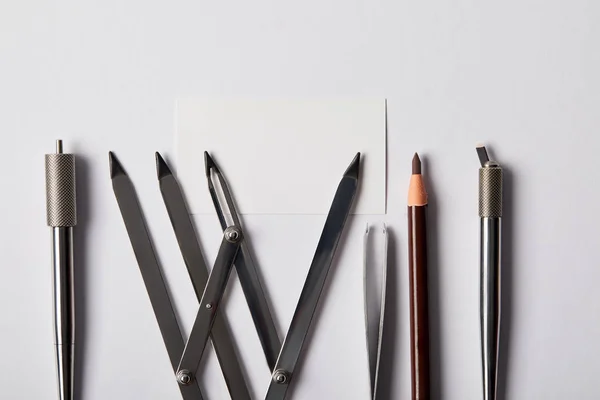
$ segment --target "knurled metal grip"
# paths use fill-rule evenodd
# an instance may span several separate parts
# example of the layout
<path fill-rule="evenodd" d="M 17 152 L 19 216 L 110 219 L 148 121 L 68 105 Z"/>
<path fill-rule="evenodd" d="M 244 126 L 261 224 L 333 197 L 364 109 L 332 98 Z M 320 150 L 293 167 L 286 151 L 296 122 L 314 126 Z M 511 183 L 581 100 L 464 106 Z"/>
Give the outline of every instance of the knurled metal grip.
<path fill-rule="evenodd" d="M 494 162 L 488 162 L 485 166 L 479 169 L 479 217 L 502 217 L 502 205 L 503 177 L 502 168 Z"/>
<path fill-rule="evenodd" d="M 46 182 L 46 193 L 47 225 L 53 227 L 71 227 L 77 225 L 76 201 L 75 166 L 75 158 L 73 154 L 56 153 L 58 154 L 45 154 L 45 160 Z"/>

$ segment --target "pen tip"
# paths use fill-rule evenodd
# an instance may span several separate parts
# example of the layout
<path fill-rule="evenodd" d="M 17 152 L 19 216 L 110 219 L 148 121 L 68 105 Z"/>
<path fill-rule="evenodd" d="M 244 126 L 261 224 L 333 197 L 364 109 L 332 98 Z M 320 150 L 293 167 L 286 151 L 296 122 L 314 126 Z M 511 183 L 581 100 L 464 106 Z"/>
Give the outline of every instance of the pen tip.
<path fill-rule="evenodd" d="M 358 152 L 348 167 L 344 174 L 344 177 L 348 177 L 352 178 L 357 179 L 359 178 L 360 162 L 360 157 L 361 153 L 359 152 Z"/>
<path fill-rule="evenodd" d="M 159 152 L 156 152 L 155 155 L 156 159 L 156 163 L 157 175 L 159 180 L 167 176 L 173 175 L 172 174 L 172 173 L 166 162 Z"/>
<path fill-rule="evenodd" d="M 111 179 L 116 177 L 120 175 L 126 175 L 126 173 L 124 169 L 114 153 L 111 150 L 109 153 L 109 162 Z"/>
<path fill-rule="evenodd" d="M 412 173 L 413 175 L 417 175 L 421 174 L 421 161 L 418 155 L 419 154 L 415 152 L 414 156 L 412 160 Z"/>

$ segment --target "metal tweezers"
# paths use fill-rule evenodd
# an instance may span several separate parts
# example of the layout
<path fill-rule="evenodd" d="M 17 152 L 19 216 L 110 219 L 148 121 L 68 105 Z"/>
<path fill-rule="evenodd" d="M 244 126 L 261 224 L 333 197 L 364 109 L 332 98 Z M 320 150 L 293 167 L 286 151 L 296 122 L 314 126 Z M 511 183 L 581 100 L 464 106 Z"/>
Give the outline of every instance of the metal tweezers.
<path fill-rule="evenodd" d="M 199 365 L 210 335 L 232 400 L 251 400 L 250 395 L 225 317 L 218 310 L 233 265 L 235 265 L 272 377 L 265 400 L 284 400 L 322 291 L 357 190 L 359 175 L 360 153 L 355 156 L 339 184 L 285 340 L 281 345 L 259 277 L 258 270 L 251 256 L 231 193 L 224 177 L 214 160 L 205 152 L 205 165 L 209 191 L 224 234 L 215 263 L 209 275 L 181 188 L 164 159 L 156 152 L 157 172 L 162 196 L 200 306 L 187 342 L 185 342 L 162 274 L 133 184 L 116 156 L 110 151 L 109 156 L 111 178 L 115 195 L 145 284 L 182 396 L 183 400 L 199 400 L 204 398 L 197 378 Z M 218 181 L 233 224 L 227 223 L 213 177 Z"/>
<path fill-rule="evenodd" d="M 384 223 L 381 230 L 375 231 L 381 233 L 383 237 L 383 245 L 380 250 L 372 249 L 373 245 L 369 240 L 372 230 L 367 223 L 363 241 L 363 276 L 366 338 L 367 342 L 367 349 L 369 360 L 370 376 L 371 400 L 377 400 L 383 341 L 383 336 L 385 317 L 386 294 L 387 286 L 388 254 L 388 234 L 387 227 Z M 374 255 L 379 253 L 381 265 L 381 270 L 378 284 L 374 282 L 375 278 L 373 271 L 374 267 L 370 255 Z"/>

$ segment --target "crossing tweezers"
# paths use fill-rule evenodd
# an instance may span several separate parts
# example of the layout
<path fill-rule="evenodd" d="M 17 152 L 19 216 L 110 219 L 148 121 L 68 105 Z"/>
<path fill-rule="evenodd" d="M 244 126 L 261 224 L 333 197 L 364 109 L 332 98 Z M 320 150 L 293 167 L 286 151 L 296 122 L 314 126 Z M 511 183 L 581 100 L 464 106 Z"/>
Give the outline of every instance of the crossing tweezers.
<path fill-rule="evenodd" d="M 256 267 L 251 257 L 232 196 L 224 176 L 209 154 L 205 153 L 206 172 L 210 192 L 224 235 L 213 269 L 209 276 L 180 187 L 163 158 L 157 153 L 157 171 L 162 195 L 186 265 L 200 303 L 199 309 L 188 340 L 185 345 L 161 272 L 132 182 L 113 153 L 109 153 L 113 188 L 135 254 L 184 400 L 200 400 L 202 396 L 196 377 L 198 368 L 208 338 L 211 334 L 232 400 L 251 398 L 225 321 L 218 309 L 232 266 L 235 264 L 272 376 L 266 400 L 284 399 L 328 273 L 358 186 L 360 153 L 356 155 L 340 182 L 327 218 L 285 341 L 281 347 Z M 216 176 L 233 223 L 228 226 L 212 177 Z"/>

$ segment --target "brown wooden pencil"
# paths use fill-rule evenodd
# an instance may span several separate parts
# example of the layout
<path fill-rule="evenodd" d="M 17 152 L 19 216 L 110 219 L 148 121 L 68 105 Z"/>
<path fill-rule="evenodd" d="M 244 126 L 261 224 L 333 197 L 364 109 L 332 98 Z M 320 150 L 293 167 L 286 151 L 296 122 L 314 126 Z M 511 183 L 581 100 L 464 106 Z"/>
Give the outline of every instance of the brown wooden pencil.
<path fill-rule="evenodd" d="M 427 195 L 421 173 L 421 162 L 416 152 L 412 162 L 412 174 L 408 191 L 409 269 L 410 293 L 410 327 L 412 400 L 426 400 L 430 399 L 429 352 L 428 294 L 427 277 L 427 244 L 426 221 Z"/>

